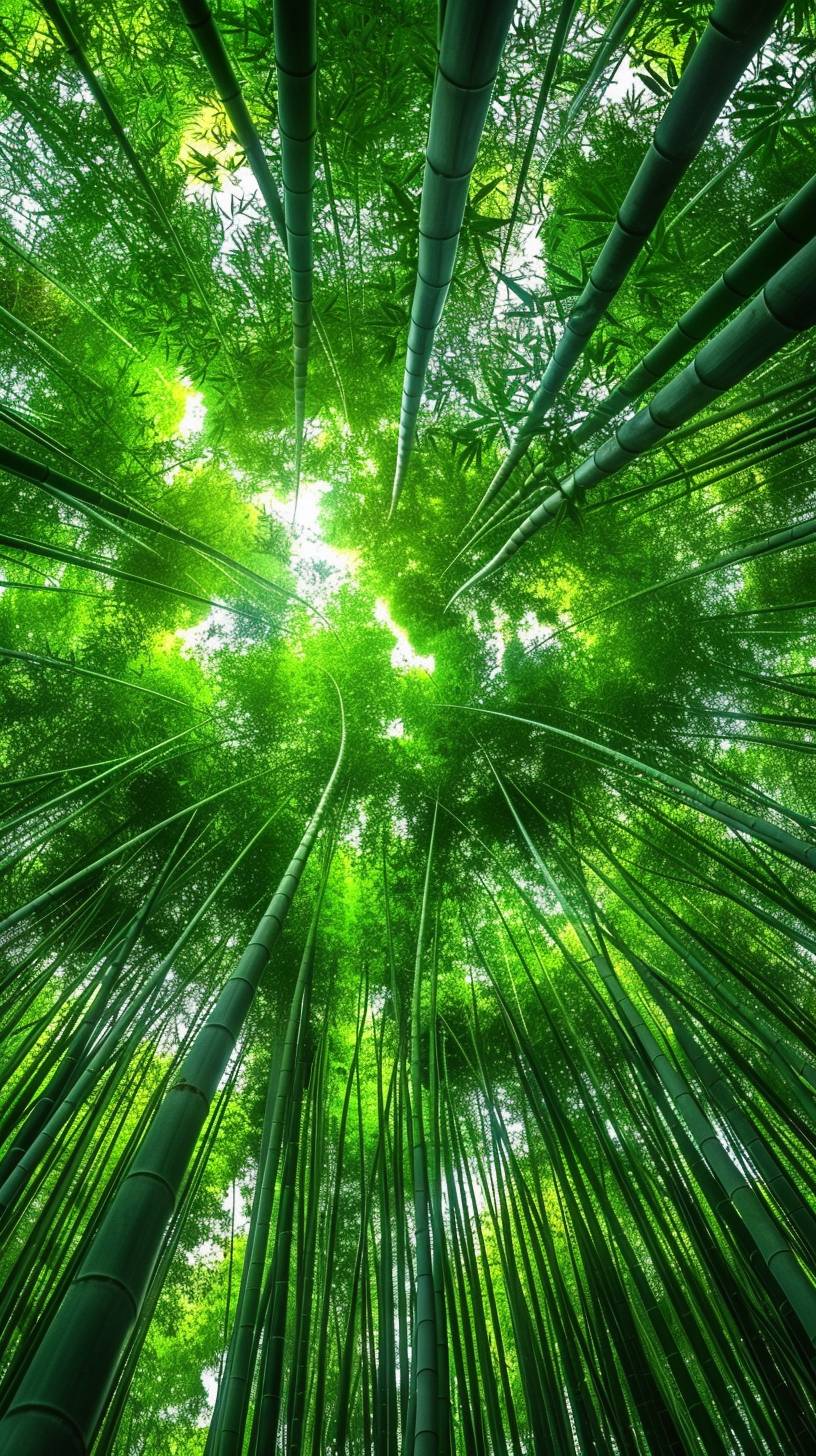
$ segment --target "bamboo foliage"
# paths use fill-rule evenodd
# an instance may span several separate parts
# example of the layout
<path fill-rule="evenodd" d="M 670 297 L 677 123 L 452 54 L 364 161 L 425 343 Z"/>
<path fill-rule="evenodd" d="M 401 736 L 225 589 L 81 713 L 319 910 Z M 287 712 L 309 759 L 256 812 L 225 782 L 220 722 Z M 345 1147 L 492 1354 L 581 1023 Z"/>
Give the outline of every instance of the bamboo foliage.
<path fill-rule="evenodd" d="M 14 0 L 1 20 L 0 148 L 0 1450 L 4 1456 L 264 1456 L 462 1456 L 807 1456 L 816 1446 L 816 953 L 813 646 L 814 382 L 812 19 L 807 6 L 717 0 L 711 17 L 678 0 L 553 0 L 546 6 L 440 4 L 106 7 Z M 511 536 L 470 587 L 546 523 L 546 562 L 529 552 L 447 616 L 439 580 Z M 392 513 L 403 489 L 425 387 L 433 393 L 414 498 L 383 526 L 382 485 L 394 466 L 393 390 L 404 379 Z M 463 526 L 488 472 L 497 491 L 537 435 L 536 464 Z M 297 520 L 291 517 L 293 355 Z M 602 423 L 596 450 L 584 460 L 575 447 Z"/>
<path fill-rule="evenodd" d="M 180 8 L 213 81 L 219 101 L 224 107 L 247 159 L 280 239 L 286 247 L 286 226 L 283 203 L 256 129 L 245 102 L 238 80 L 212 12 L 204 0 L 179 0 Z"/>
<path fill-rule="evenodd" d="M 122 154 L 125 158 L 160 227 L 169 239 L 182 265 L 189 282 L 201 300 L 223 344 L 223 337 L 218 320 L 212 309 L 195 268 L 156 187 L 135 150 L 112 104 L 107 92 L 90 63 L 81 39 L 59 0 L 41 0 L 42 8 L 74 61 L 94 99 L 99 106 Z"/>

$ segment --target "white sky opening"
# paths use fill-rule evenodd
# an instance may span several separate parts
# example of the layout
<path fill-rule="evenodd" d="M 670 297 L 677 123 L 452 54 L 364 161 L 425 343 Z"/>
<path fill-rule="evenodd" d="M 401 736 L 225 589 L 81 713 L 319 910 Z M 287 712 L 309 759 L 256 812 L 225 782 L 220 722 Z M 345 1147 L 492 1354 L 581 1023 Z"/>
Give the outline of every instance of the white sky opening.
<path fill-rule="evenodd" d="M 334 547 L 323 539 L 320 526 L 320 510 L 323 497 L 333 489 L 328 481 L 301 478 L 296 524 L 292 525 L 293 502 L 291 498 L 284 500 L 271 489 L 253 497 L 253 504 L 283 524 L 289 534 L 290 566 L 295 578 L 296 590 L 321 610 L 325 609 L 333 595 L 343 586 L 356 580 L 360 557 L 357 551 Z M 306 433 L 320 429 L 318 421 L 306 421 Z"/>
<path fill-rule="evenodd" d="M 174 438 L 184 441 L 195 435 L 200 434 L 203 429 L 207 411 L 202 392 L 194 389 L 190 380 L 186 377 L 181 379 L 180 386 L 184 393 L 184 408 L 182 416 L 174 432 Z"/>
<path fill-rule="evenodd" d="M 387 628 L 395 638 L 395 645 L 391 654 L 391 665 L 394 670 L 419 670 L 431 674 L 435 671 L 436 662 L 434 654 L 423 655 L 416 653 L 404 630 L 395 623 L 390 614 L 388 605 L 383 598 L 377 598 L 374 609 L 374 617 L 377 622 Z"/>

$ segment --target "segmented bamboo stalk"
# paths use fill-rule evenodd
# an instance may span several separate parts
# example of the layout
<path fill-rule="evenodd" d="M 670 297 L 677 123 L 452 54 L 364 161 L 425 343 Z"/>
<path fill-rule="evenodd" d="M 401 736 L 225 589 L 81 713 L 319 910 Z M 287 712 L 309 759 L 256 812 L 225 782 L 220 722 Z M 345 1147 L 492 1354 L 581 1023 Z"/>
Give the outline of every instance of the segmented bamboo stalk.
<path fill-rule="evenodd" d="M 395 510 L 402 491 L 415 434 L 420 403 L 437 328 L 451 284 L 471 177 L 507 33 L 515 6 L 515 0 L 449 0 L 444 9 L 431 110 L 419 220 L 419 261 L 411 311 L 400 415 L 396 469 L 389 513 Z"/>
<path fill-rule="evenodd" d="M 196 45 L 210 73 L 219 100 L 224 107 L 233 129 L 244 152 L 281 241 L 286 247 L 286 228 L 282 201 L 254 124 L 241 91 L 239 82 L 208 4 L 203 0 L 179 0 L 179 4 Z"/>
<path fill-rule="evenodd" d="M 687 170 L 699 152 L 736 84 L 771 30 L 784 4 L 784 0 L 716 0 L 714 10 L 657 128 L 644 159 L 624 199 L 613 226 L 528 407 L 512 445 L 476 509 L 474 517 L 494 498 L 525 454 L 572 369 L 635 262 L 649 236 Z"/>
<path fill-rule="evenodd" d="M 582 499 L 585 491 L 621 471 L 636 458 L 655 447 L 672 433 L 816 322 L 816 238 L 801 248 L 741 313 L 698 353 L 692 362 L 631 419 L 626 421 L 550 493 L 514 532 L 498 553 L 455 592 L 448 604 L 504 565 L 541 526 L 557 520 L 565 504 Z M 544 473 L 540 466 L 531 478 Z"/>
<path fill-rule="evenodd" d="M 345 736 L 341 702 L 341 737 L 337 760 L 295 854 L 235 970 L 222 991 L 204 1027 L 194 1039 L 177 1081 L 164 1099 L 135 1158 L 98 1229 L 94 1242 L 46 1333 L 0 1425 L 0 1451 L 76 1455 L 77 1451 L 88 1451 L 143 1302 L 182 1180 L 222 1075 L 237 1042 L 263 972 L 280 934 L 334 789 L 344 756 Z"/>
<path fill-rule="evenodd" d="M 295 496 L 293 518 L 297 513 L 305 417 L 306 382 L 312 319 L 313 280 L 313 200 L 315 169 L 315 139 L 317 127 L 317 29 L 316 0 L 274 0 L 273 13 L 286 235 L 293 309 L 295 440 Z"/>
<path fill-rule="evenodd" d="M 721 275 L 605 399 L 600 402 L 572 434 L 576 442 L 586 439 L 606 425 L 627 406 L 656 384 L 691 348 L 700 344 L 739 306 L 743 304 L 806 243 L 816 234 L 816 178 L 812 178 L 789 200 L 763 232 Z"/>
<path fill-rule="evenodd" d="M 290 76 L 286 69 L 291 60 L 313 52 L 316 67 L 315 0 L 308 0 L 305 26 L 303 22 L 304 10 L 289 0 L 280 0 L 275 9 L 276 59 L 279 34 L 287 54 L 281 51 L 278 72 L 283 144 L 282 158 L 286 204 L 282 202 L 257 131 L 244 100 L 238 79 L 208 5 L 202 0 L 178 0 L 182 10 L 238 138 L 290 262 L 290 238 L 299 236 L 297 226 L 308 210 L 311 239 L 311 191 L 314 179 L 314 132 L 316 128 L 316 75 L 307 68 Z M 309 265 L 309 299 L 303 293 L 305 283 L 298 281 L 294 323 L 295 350 L 308 348 L 308 328 L 303 319 L 312 321 L 331 370 L 346 414 L 345 389 L 327 332 L 318 313 L 311 309 L 311 261 Z M 295 355 L 295 380 L 305 388 L 305 360 Z M 305 256 L 303 243 L 298 242 L 294 249 L 299 266 Z M 310 116 L 314 117 L 310 136 L 301 129 L 309 125 Z M 307 175 L 312 179 L 307 187 L 302 186 Z M 295 126 L 295 131 L 286 132 L 286 125 Z M 293 300 L 296 295 L 293 276 Z"/>
<path fill-rule="evenodd" d="M 416 1308 L 413 1341 L 412 1382 L 415 1406 L 412 1448 L 413 1456 L 436 1456 L 439 1445 L 439 1343 L 443 1333 L 437 1329 L 437 1304 L 435 1292 L 431 1226 L 431 1194 L 429 1186 L 427 1148 L 422 1104 L 421 993 L 437 814 L 435 806 L 428 852 L 416 947 L 411 1014 L 411 1060 L 410 1064 L 412 1111 L 411 1139 L 416 1257 Z"/>

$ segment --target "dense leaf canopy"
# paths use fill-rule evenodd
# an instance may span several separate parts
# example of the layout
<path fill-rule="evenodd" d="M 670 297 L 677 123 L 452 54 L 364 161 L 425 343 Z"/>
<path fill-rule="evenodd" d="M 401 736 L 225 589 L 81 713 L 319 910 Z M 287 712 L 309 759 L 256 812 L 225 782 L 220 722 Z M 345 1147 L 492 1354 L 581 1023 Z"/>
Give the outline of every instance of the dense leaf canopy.
<path fill-rule="evenodd" d="M 814 739 L 816 232 L 813 4 L 685 0 L 462 0 L 256 5 L 185 0 L 6 0 L 0 20 L 0 664 L 2 779 L 0 1214 L 2 1253 L 0 1452 L 144 1456 L 327 1452 L 727 1456 L 810 1452 L 816 1444 L 816 968 Z"/>

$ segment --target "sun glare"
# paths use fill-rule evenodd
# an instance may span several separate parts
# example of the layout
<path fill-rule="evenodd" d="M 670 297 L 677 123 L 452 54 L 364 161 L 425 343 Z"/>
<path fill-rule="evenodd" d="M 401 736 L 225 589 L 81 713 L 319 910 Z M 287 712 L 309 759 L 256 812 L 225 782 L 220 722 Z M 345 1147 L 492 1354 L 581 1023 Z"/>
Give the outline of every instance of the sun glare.
<path fill-rule="evenodd" d="M 189 379 L 185 378 L 180 381 L 180 391 L 184 406 L 182 415 L 175 429 L 175 439 L 186 440 L 202 431 L 207 412 L 202 392 L 194 389 Z"/>

